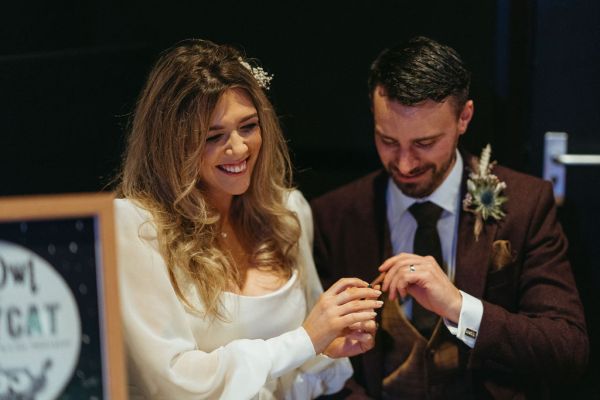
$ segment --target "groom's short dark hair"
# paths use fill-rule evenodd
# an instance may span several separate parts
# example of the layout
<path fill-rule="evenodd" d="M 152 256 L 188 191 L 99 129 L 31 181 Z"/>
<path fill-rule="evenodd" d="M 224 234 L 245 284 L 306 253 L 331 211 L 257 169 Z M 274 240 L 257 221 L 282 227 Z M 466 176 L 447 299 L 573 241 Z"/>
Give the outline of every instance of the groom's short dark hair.
<path fill-rule="evenodd" d="M 439 43 L 427 37 L 420 36 L 411 39 L 406 42 L 384 50 L 377 57 L 371 66 L 368 79 L 369 96 L 372 96 L 376 87 L 381 86 L 386 96 L 405 105 L 414 105 L 426 100 L 440 102 L 450 96 L 459 113 L 468 99 L 470 83 L 470 74 L 460 56 L 455 50 L 448 46 Z"/>

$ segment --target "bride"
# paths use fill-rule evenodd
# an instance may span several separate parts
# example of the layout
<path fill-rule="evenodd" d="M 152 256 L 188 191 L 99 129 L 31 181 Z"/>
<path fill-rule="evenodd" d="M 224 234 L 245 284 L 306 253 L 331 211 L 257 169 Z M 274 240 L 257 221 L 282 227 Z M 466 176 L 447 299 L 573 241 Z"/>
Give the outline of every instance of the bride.
<path fill-rule="evenodd" d="M 353 372 L 347 358 L 373 347 L 375 309 L 381 307 L 380 293 L 358 278 L 343 278 L 323 293 L 312 259 L 312 222 L 310 208 L 301 193 L 290 188 L 290 165 L 287 149 L 273 109 L 265 94 L 271 77 L 260 68 L 251 66 L 236 49 L 202 40 L 188 40 L 165 52 L 152 70 L 136 106 L 119 187 L 120 199 L 115 201 L 117 226 L 120 296 L 127 352 L 130 398 L 175 399 L 306 399 L 339 391 Z"/>

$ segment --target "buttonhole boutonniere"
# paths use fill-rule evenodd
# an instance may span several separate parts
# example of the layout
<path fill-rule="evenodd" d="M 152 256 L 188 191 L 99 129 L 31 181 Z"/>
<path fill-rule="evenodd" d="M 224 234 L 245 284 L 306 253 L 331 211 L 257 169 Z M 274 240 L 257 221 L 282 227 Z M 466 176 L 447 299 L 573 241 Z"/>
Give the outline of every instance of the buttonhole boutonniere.
<path fill-rule="evenodd" d="M 498 179 L 495 175 L 491 173 L 496 162 L 490 162 L 491 150 L 489 143 L 482 151 L 479 160 L 474 162 L 474 165 L 467 181 L 467 193 L 463 201 L 463 210 L 471 213 L 475 215 L 474 235 L 477 242 L 483 228 L 483 224 L 490 217 L 498 221 L 505 216 L 502 206 L 508 199 L 502 195 L 502 191 L 506 188 L 506 184 Z"/>

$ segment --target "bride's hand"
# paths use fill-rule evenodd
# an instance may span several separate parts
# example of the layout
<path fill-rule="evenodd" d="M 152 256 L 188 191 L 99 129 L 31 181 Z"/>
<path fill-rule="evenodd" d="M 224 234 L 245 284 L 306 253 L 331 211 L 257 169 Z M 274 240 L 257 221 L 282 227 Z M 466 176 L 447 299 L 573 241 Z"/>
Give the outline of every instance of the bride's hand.
<path fill-rule="evenodd" d="M 375 300 L 381 295 L 381 291 L 369 287 L 368 283 L 356 278 L 342 278 L 335 283 L 326 291 L 322 294 L 304 322 L 303 326 L 310 338 L 317 354 L 321 353 L 337 338 L 336 343 L 332 349 L 331 356 L 336 358 L 338 354 L 345 354 L 348 350 L 356 351 L 361 348 L 367 348 L 369 340 L 359 330 L 345 331 L 345 329 L 358 323 L 363 323 L 374 319 L 376 315 L 374 309 L 380 308 L 384 302 Z M 349 335 L 349 341 L 346 341 L 345 334 Z"/>
<path fill-rule="evenodd" d="M 373 319 L 359 324 L 356 324 L 350 327 L 344 329 L 341 336 L 335 338 L 322 353 L 332 358 L 347 357 L 351 357 L 365 352 L 373 348 L 375 343 L 375 336 L 377 328 L 377 324 Z"/>

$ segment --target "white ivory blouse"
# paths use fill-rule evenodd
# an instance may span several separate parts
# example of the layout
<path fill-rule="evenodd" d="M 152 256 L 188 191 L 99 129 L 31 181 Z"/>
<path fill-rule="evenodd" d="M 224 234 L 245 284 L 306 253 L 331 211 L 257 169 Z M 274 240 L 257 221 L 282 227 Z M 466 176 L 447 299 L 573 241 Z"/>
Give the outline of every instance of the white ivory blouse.
<path fill-rule="evenodd" d="M 353 371 L 347 358 L 335 360 L 316 355 L 311 341 L 301 324 L 322 291 L 312 257 L 312 243 L 313 231 L 310 207 L 300 192 L 292 191 L 288 198 L 288 207 L 298 215 L 302 228 L 297 266 L 288 282 L 274 292 L 260 296 L 244 296 L 226 292 L 222 294 L 222 303 L 228 317 L 226 322 L 216 319 L 205 318 L 191 311 L 180 302 L 170 282 L 166 265 L 158 249 L 156 231 L 149 213 L 128 200 L 115 200 L 120 298 L 127 355 L 127 366 L 130 399 L 308 399 L 340 390 Z M 193 305 L 202 311 L 202 306 L 192 284 L 182 287 L 188 299 L 198 299 Z"/>

